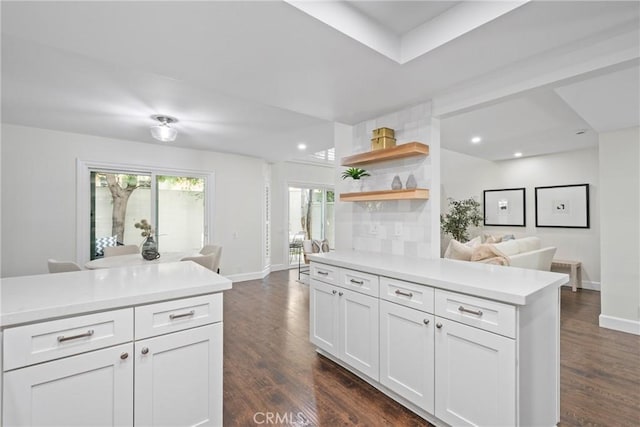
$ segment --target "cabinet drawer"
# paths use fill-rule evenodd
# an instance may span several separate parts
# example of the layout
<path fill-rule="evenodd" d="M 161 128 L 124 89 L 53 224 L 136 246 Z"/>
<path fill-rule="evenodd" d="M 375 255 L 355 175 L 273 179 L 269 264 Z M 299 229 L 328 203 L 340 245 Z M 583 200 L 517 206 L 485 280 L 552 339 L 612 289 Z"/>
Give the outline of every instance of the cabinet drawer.
<path fill-rule="evenodd" d="M 222 306 L 223 300 L 222 293 L 208 295 L 177 300 L 143 306 L 135 307 L 135 339 L 141 339 L 222 321 L 223 310 Z"/>
<path fill-rule="evenodd" d="M 338 267 L 315 263 L 311 262 L 310 272 L 311 278 L 327 283 L 332 284 L 338 284 L 339 277 L 339 269 Z"/>
<path fill-rule="evenodd" d="M 402 281 L 384 277 L 380 277 L 380 288 L 381 286 L 380 298 L 425 312 L 434 313 L 434 289 L 428 286 Z"/>
<path fill-rule="evenodd" d="M 133 309 L 129 308 L 45 322 L 13 328 L 6 329 L 4 333 L 3 354 L 5 371 L 21 367 L 123 343 L 133 340 Z"/>
<path fill-rule="evenodd" d="M 338 285 L 342 287 L 375 297 L 379 297 L 379 276 L 353 270 L 345 269 L 341 269 L 339 275 L 340 279 Z"/>
<path fill-rule="evenodd" d="M 505 336 L 515 338 L 516 321 L 516 310 L 515 306 L 505 304 L 471 296 L 459 294 L 438 289 L 435 292 L 435 315 L 453 320 Z"/>

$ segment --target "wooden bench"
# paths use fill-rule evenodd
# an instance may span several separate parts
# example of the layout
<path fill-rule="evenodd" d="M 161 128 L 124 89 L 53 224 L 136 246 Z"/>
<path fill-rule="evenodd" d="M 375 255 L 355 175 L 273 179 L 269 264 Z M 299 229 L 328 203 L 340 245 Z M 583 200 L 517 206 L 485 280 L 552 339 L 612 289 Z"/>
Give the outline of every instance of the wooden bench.
<path fill-rule="evenodd" d="M 582 281 L 581 262 L 572 260 L 564 260 L 554 259 L 552 262 L 551 267 L 562 268 L 570 268 L 570 282 L 573 292 L 576 292 L 577 288 L 578 287 L 582 288 Z"/>

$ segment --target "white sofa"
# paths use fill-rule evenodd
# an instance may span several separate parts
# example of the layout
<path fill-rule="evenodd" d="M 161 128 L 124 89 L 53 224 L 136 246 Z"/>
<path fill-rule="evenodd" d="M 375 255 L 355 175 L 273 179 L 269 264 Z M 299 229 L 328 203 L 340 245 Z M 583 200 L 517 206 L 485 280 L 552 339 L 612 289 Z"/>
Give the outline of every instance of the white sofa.
<path fill-rule="evenodd" d="M 557 248 L 555 247 L 549 247 L 541 248 L 541 242 L 539 238 L 534 236 L 525 238 L 508 240 L 503 242 L 493 244 L 496 249 L 506 256 L 509 266 L 532 269 L 550 271 L 552 260 Z"/>
<path fill-rule="evenodd" d="M 541 240 L 537 237 L 524 237 L 526 238 L 513 239 L 497 243 L 473 244 L 473 242 L 465 244 L 452 240 L 449 245 L 444 255 L 445 258 L 467 261 L 486 262 L 523 268 L 549 271 L 551 267 L 551 262 L 556 251 L 556 247 L 549 247 L 541 248 Z"/>

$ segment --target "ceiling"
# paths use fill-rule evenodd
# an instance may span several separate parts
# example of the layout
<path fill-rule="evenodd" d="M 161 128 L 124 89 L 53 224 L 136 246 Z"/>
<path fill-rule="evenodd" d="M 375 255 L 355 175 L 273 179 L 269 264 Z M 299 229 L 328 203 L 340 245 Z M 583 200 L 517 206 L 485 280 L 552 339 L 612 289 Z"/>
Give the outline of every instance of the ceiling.
<path fill-rule="evenodd" d="M 571 57 L 566 53 L 611 43 L 624 31 L 639 32 L 640 6 L 637 2 L 489 2 L 365 1 L 335 2 L 262 1 L 158 2 L 2 2 L 2 122 L 156 144 L 148 132 L 154 113 L 178 117 L 178 139 L 171 145 L 261 157 L 273 162 L 298 157 L 297 143 L 305 142 L 309 153 L 333 146 L 333 122 L 353 124 L 426 101 L 468 93 L 482 81 L 508 75 L 553 77 L 553 62 Z M 442 147 L 494 160 L 509 158 L 517 148 L 529 156 L 596 145 L 596 132 L 633 124 L 638 102 L 638 53 L 636 60 L 596 66 L 601 70 L 528 89 L 446 114 L 442 121 Z M 484 142 L 472 146 L 467 139 L 481 132 Z M 637 40 L 621 48 L 638 50 Z M 588 129 L 578 139 L 576 129 Z"/>

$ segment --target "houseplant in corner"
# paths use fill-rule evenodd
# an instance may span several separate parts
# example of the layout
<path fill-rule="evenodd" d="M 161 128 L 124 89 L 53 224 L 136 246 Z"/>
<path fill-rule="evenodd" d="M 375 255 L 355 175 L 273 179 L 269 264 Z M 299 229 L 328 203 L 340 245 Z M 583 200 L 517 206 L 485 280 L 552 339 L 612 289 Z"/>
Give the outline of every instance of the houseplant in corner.
<path fill-rule="evenodd" d="M 448 233 L 456 240 L 460 242 L 465 242 L 469 240 L 468 230 L 471 225 L 478 226 L 483 218 L 479 209 L 480 203 L 472 198 L 461 200 L 455 200 L 448 197 L 449 205 L 449 213 L 440 216 L 441 222 L 441 228 L 444 233 Z"/>
<path fill-rule="evenodd" d="M 370 175 L 366 170 L 359 168 L 351 167 L 342 172 L 342 178 L 344 180 L 352 177 L 352 192 L 362 191 L 362 183 L 361 179 Z"/>

